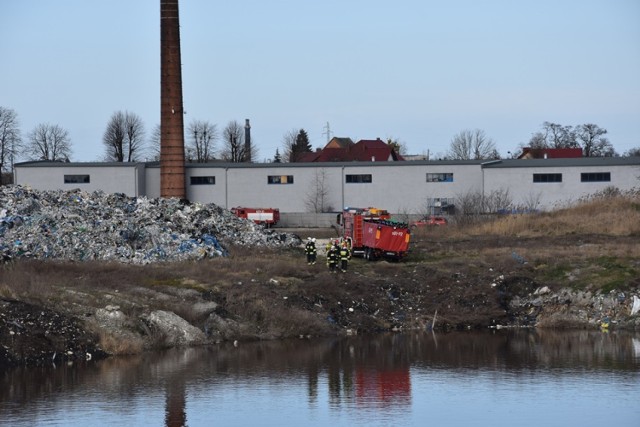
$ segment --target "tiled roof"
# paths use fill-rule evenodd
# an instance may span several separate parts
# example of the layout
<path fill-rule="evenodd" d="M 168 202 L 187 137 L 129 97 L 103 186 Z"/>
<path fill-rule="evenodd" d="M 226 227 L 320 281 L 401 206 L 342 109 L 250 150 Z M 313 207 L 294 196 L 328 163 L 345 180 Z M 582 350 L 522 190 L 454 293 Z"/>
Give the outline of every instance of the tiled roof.
<path fill-rule="evenodd" d="M 389 145 L 380 139 L 374 140 L 360 140 L 355 144 L 351 144 L 344 148 L 326 147 L 319 151 L 304 154 L 299 161 L 303 162 L 350 162 L 354 161 L 375 162 L 398 161 L 404 160 L 401 156 L 394 151 Z M 336 137 L 331 141 L 336 141 Z"/>
<path fill-rule="evenodd" d="M 518 157 L 519 159 L 526 158 L 534 158 L 538 159 L 551 158 L 575 158 L 582 157 L 582 148 L 530 148 L 526 147 L 528 148 L 523 148 L 523 153 Z"/>

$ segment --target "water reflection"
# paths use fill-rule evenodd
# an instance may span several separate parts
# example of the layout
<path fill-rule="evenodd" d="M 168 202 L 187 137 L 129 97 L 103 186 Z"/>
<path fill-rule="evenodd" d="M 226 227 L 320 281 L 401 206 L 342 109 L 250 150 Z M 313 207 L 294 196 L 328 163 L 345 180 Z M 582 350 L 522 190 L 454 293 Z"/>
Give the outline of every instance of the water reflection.
<path fill-rule="evenodd" d="M 194 415 L 187 410 L 190 403 L 197 407 L 198 401 L 232 384 L 240 390 L 264 383 L 276 388 L 296 387 L 300 383 L 306 395 L 307 408 L 316 408 L 326 401 L 330 411 L 338 412 L 345 408 L 388 410 L 396 414 L 408 412 L 412 406 L 412 373 L 421 370 L 475 370 L 511 374 L 556 371 L 566 375 L 581 375 L 586 371 L 602 371 L 612 374 L 637 376 L 640 369 L 640 337 L 625 333 L 530 331 L 507 331 L 455 333 L 436 335 L 430 332 L 291 341 L 242 343 L 237 347 L 229 345 L 201 348 L 179 349 L 72 365 L 31 368 L 22 367 L 3 371 L 0 378 L 0 419 L 28 422 L 42 419 L 42 413 L 66 406 L 90 415 L 102 414 L 106 406 L 121 419 L 137 419 L 144 405 L 152 414 L 163 413 L 162 421 L 168 426 L 185 426 Z M 88 405 L 78 409 L 73 405 Z"/>

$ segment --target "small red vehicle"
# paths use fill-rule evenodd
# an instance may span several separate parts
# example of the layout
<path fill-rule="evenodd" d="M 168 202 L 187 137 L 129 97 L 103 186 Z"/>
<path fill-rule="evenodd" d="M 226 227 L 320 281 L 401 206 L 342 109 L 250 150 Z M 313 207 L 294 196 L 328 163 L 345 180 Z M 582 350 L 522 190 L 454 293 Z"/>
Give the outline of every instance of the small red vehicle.
<path fill-rule="evenodd" d="M 251 220 L 258 224 L 264 224 L 267 228 L 276 225 L 280 219 L 280 213 L 278 208 L 260 208 L 238 207 L 234 207 L 230 211 L 238 217 Z"/>
<path fill-rule="evenodd" d="M 389 214 L 386 210 L 375 208 L 345 208 L 342 213 L 338 215 L 338 224 L 342 226 L 341 234 L 344 239 L 350 241 L 353 255 L 360 255 L 369 260 L 374 260 L 382 257 L 400 261 L 409 251 L 410 232 L 406 224 L 392 221 Z"/>
<path fill-rule="evenodd" d="M 433 216 L 428 216 L 421 219 L 417 221 L 411 223 L 411 227 L 435 226 L 447 225 L 448 222 L 446 218 L 441 216 L 435 216 L 431 215 Z"/>

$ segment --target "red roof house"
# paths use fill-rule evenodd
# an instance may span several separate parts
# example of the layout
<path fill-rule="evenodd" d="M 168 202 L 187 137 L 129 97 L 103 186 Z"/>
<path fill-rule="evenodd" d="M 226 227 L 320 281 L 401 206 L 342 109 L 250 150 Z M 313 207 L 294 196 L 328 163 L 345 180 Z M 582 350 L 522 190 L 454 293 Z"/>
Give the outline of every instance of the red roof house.
<path fill-rule="evenodd" d="M 315 152 L 305 153 L 300 159 L 301 162 L 343 162 L 358 161 L 373 162 L 396 161 L 402 161 L 405 159 L 393 149 L 393 147 L 378 138 L 374 140 L 361 140 L 354 144 L 349 138 L 333 138 L 324 148 Z"/>
<path fill-rule="evenodd" d="M 577 158 L 582 157 L 582 148 L 532 148 L 526 147 L 518 158 L 519 159 L 535 159 L 558 158 Z"/>

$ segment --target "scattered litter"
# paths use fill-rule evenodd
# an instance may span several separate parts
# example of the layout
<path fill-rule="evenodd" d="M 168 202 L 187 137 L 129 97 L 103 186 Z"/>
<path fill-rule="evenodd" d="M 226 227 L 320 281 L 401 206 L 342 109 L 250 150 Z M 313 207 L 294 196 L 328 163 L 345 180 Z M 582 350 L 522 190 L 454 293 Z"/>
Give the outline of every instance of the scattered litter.
<path fill-rule="evenodd" d="M 186 203 L 174 198 L 166 199 L 152 199 L 144 197 L 129 197 L 121 193 L 110 194 L 100 191 L 90 193 L 78 190 L 66 191 L 41 191 L 19 186 L 1 186 L 0 194 L 0 260 L 23 258 L 82 261 L 95 260 L 114 261 L 136 264 L 146 264 L 161 261 L 193 260 L 228 255 L 226 247 L 231 244 L 241 246 L 294 247 L 302 243 L 297 235 L 287 233 L 279 233 L 235 216 L 229 211 L 214 204 Z"/>
<path fill-rule="evenodd" d="M 520 264 L 527 264 L 527 261 L 520 255 L 514 251 L 512 251 L 512 258 L 517 262 Z"/>

